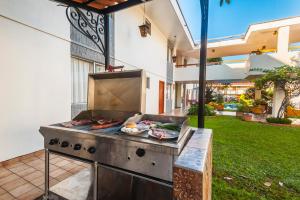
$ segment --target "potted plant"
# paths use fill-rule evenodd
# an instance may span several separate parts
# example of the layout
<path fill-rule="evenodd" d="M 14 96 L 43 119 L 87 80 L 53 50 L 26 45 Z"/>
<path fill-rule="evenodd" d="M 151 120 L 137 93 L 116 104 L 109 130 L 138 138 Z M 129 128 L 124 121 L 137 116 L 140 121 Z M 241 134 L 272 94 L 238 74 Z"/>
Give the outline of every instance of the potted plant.
<path fill-rule="evenodd" d="M 244 109 L 242 104 L 237 104 L 237 106 L 236 117 L 241 118 L 243 117 L 244 112 L 243 111 Z"/>
<path fill-rule="evenodd" d="M 267 106 L 267 102 L 265 100 L 261 99 L 256 99 L 258 100 L 255 100 L 253 104 L 253 108 L 251 109 L 252 113 L 257 114 L 262 114 L 266 112 Z"/>
<path fill-rule="evenodd" d="M 245 121 L 252 121 L 252 114 L 250 112 L 250 107 L 246 105 L 240 104 L 238 107 L 238 108 L 236 116 L 241 118 Z"/>
<path fill-rule="evenodd" d="M 252 121 L 252 114 L 250 113 L 244 113 L 243 116 L 243 120 L 246 121 Z"/>
<path fill-rule="evenodd" d="M 217 104 L 215 108 L 217 109 L 215 110 L 222 111 L 224 110 L 224 104 Z"/>

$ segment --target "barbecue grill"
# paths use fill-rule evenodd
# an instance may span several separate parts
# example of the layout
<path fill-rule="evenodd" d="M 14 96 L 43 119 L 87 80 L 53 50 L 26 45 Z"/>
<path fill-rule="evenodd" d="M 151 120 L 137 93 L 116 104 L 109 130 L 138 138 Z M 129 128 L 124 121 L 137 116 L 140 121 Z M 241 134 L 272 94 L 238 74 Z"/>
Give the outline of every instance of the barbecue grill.
<path fill-rule="evenodd" d="M 156 199 L 169 200 L 173 199 L 173 167 L 175 162 L 193 133 L 187 123 L 187 117 L 182 117 L 142 114 L 142 120 L 147 120 L 156 121 L 164 123 L 173 123 L 178 124 L 181 128 L 178 138 L 171 140 L 160 140 L 150 137 L 147 132 L 134 136 L 125 134 L 120 131 L 121 125 L 96 130 L 92 130 L 93 124 L 88 124 L 70 127 L 66 128 L 60 123 L 48 126 L 44 126 L 40 127 L 40 132 L 43 136 L 46 155 L 45 161 L 46 165 L 45 174 L 46 178 L 45 187 L 45 199 L 48 199 L 49 191 L 49 153 L 54 153 L 66 156 L 92 164 L 93 187 L 90 189 L 94 200 L 116 200 L 120 199 L 125 200 L 138 199 L 149 200 Z M 116 119 L 124 121 L 138 113 L 144 113 L 145 107 L 145 76 L 143 70 L 129 71 L 108 73 L 90 74 L 88 81 L 88 110 L 80 113 L 74 120 L 92 120 L 102 117 L 106 119 Z"/>

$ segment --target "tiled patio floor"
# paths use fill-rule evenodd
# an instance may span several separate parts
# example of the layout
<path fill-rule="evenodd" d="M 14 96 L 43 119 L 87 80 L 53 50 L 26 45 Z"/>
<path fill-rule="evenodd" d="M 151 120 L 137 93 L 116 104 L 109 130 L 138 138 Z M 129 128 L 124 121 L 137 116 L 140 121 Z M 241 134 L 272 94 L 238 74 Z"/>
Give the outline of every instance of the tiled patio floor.
<path fill-rule="evenodd" d="M 44 151 L 39 151 L 34 153 L 16 158 L 11 160 L 0 163 L 0 200 L 32 200 L 39 196 L 43 193 L 44 185 Z M 63 157 L 51 154 L 50 155 L 50 187 L 69 177 L 72 175 L 77 173 L 83 169 L 88 167 L 87 164 L 76 161 Z"/>

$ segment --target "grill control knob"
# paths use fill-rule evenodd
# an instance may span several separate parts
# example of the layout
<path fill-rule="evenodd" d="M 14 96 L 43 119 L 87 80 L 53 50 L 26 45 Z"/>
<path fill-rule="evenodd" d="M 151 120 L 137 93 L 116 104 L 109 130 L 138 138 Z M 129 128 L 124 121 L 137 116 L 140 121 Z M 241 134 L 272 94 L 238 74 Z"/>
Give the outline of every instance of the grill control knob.
<path fill-rule="evenodd" d="M 94 147 L 89 147 L 87 151 L 91 154 L 94 154 L 96 152 L 96 148 Z"/>
<path fill-rule="evenodd" d="M 81 149 L 81 144 L 75 144 L 74 146 L 74 150 L 78 151 L 79 150 Z"/>
<path fill-rule="evenodd" d="M 140 157 L 143 157 L 145 154 L 146 153 L 144 149 L 138 148 L 136 151 L 136 155 Z"/>
<path fill-rule="evenodd" d="M 65 141 L 64 140 L 61 144 L 61 147 L 64 148 L 68 147 L 69 146 L 69 142 Z"/>
<path fill-rule="evenodd" d="M 58 144 L 58 140 L 59 141 L 56 137 L 55 139 L 51 139 L 49 142 L 49 145 L 54 145 Z"/>

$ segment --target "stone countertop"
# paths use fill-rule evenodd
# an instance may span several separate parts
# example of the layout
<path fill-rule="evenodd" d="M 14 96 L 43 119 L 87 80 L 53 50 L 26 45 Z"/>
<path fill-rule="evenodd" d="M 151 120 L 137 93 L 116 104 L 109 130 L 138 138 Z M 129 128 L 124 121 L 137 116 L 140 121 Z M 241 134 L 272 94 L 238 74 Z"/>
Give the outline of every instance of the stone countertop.
<path fill-rule="evenodd" d="M 175 162 L 175 167 L 177 167 L 198 172 L 203 172 L 204 170 L 206 160 L 209 149 L 211 144 L 212 136 L 212 130 L 208 129 L 195 129 L 195 133 L 193 134 L 191 138 L 186 145 L 178 158 Z"/>
<path fill-rule="evenodd" d="M 208 129 L 195 129 L 194 133 L 175 162 L 173 170 L 173 194 L 175 200 L 211 200 L 212 173 L 212 130 Z"/>

